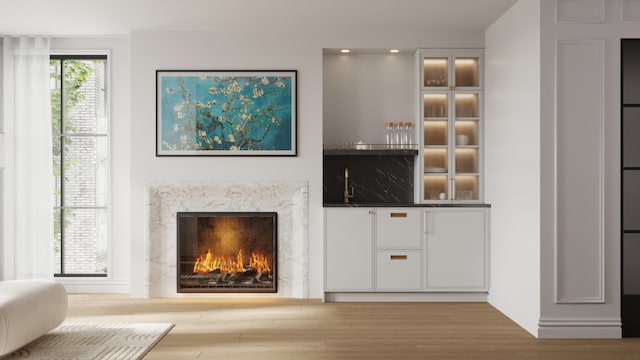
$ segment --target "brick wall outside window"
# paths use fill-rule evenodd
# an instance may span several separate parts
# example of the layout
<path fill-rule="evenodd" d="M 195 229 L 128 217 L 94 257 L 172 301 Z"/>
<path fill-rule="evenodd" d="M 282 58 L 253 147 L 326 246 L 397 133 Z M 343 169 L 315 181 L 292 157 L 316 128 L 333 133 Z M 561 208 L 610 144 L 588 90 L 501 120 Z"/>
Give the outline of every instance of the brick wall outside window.
<path fill-rule="evenodd" d="M 101 62 L 96 67 L 94 61 L 87 61 L 94 69 L 88 80 L 84 82 L 80 90 L 85 96 L 69 113 L 73 121 L 73 128 L 66 131 L 65 160 L 71 162 L 64 171 L 64 204 L 66 208 L 64 234 L 64 274 L 91 274 L 107 272 L 107 209 L 69 209 L 69 207 L 107 207 L 107 170 L 108 142 L 107 133 L 105 114 L 105 83 L 104 67 Z M 60 268 L 60 256 L 55 257 L 56 268 Z"/>

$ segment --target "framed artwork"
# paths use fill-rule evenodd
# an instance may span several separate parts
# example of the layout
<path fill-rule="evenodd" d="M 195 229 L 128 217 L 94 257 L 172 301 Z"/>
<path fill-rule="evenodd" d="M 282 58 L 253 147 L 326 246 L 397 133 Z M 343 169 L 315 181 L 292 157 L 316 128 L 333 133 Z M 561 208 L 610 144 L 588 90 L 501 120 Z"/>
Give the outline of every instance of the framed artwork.
<path fill-rule="evenodd" d="M 156 70 L 156 156 L 296 156 L 297 98 L 297 70 L 230 71 Z"/>

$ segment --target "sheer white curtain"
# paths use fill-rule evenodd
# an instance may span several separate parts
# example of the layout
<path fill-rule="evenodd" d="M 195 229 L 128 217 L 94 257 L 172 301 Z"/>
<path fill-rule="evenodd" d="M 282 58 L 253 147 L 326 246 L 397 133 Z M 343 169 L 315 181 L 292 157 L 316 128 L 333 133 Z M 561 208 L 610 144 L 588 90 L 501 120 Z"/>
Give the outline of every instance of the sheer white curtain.
<path fill-rule="evenodd" d="M 46 37 L 3 37 L 3 116 L 6 141 L 6 154 L 2 194 L 4 207 L 1 245 L 2 279 L 53 278 L 53 216 L 52 135 L 49 78 L 50 39 Z"/>

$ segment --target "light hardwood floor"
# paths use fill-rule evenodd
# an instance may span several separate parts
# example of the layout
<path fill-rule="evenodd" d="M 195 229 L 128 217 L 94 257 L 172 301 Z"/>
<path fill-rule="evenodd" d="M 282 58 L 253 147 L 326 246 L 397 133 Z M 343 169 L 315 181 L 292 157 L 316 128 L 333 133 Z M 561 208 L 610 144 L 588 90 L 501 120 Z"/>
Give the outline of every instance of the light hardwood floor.
<path fill-rule="evenodd" d="M 250 359 L 254 360 L 307 359 L 488 359 L 496 360 L 513 359 L 585 360 L 640 359 L 640 339 L 606 340 L 537 340 L 487 303 L 322 303 L 318 300 L 280 299 L 131 299 L 124 295 L 70 295 L 67 321 L 102 322 L 170 322 L 176 325 L 146 356 L 145 360 L 217 359 L 221 360 Z"/>

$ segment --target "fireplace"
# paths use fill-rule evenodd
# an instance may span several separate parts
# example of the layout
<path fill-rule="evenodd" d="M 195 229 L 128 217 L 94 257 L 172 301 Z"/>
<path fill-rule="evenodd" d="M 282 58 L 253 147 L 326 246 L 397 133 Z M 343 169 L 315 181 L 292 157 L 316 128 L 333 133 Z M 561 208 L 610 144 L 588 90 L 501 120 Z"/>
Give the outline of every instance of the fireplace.
<path fill-rule="evenodd" d="M 177 291 L 182 293 L 205 292 L 277 292 L 276 282 L 277 253 L 277 213 L 273 212 L 177 212 Z"/>

